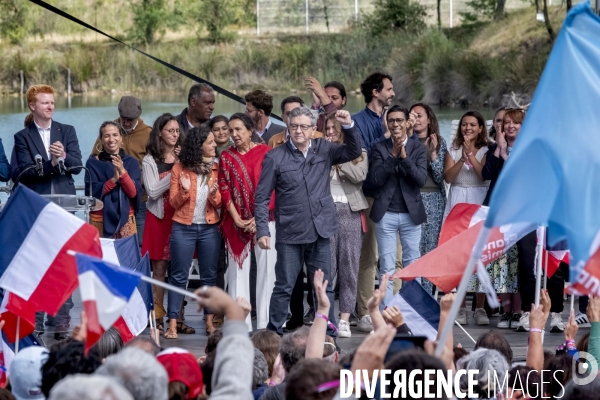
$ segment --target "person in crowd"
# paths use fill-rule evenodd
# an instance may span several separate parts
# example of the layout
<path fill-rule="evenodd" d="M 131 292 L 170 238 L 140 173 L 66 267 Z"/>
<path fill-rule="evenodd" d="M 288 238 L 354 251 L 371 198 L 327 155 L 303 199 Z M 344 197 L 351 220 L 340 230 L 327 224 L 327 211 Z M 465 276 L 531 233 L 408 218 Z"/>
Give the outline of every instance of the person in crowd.
<path fill-rule="evenodd" d="M 134 338 L 126 343 L 124 347 L 135 347 L 140 349 L 154 356 L 156 356 L 161 350 L 160 346 L 156 342 L 153 338 L 146 336 L 139 335 Z"/>
<path fill-rule="evenodd" d="M 51 392 L 48 400 L 135 400 L 129 391 L 114 379 L 105 376 L 85 375 L 80 374 L 73 376 L 69 376 L 57 383 Z"/>
<path fill-rule="evenodd" d="M 278 384 L 283 380 L 282 374 L 283 370 L 281 363 L 281 359 L 279 355 L 279 351 L 281 342 L 281 337 L 274 332 L 266 329 L 262 330 L 259 330 L 252 335 L 251 339 L 254 347 L 260 350 L 266 359 L 268 370 L 268 376 L 267 385 L 270 386 Z M 254 393 L 255 397 L 262 395 L 267 388 L 257 388 Z"/>
<path fill-rule="evenodd" d="M 341 367 L 337 364 L 328 362 L 322 359 L 306 359 L 299 362 L 296 366 L 290 373 L 288 383 L 285 389 L 285 400 L 326 400 L 333 399 L 336 393 L 336 388 L 325 385 L 333 381 L 339 381 Z"/>
<path fill-rule="evenodd" d="M 458 361 L 457 366 L 457 370 L 478 371 L 475 377 L 477 384 L 474 389 L 474 393 L 481 399 L 488 399 L 496 397 L 489 397 L 488 394 L 500 393 L 507 388 L 502 386 L 509 369 L 509 365 L 505 358 L 502 354 L 495 350 L 481 348 L 472 352 Z M 466 393 L 468 390 L 468 380 L 466 375 L 462 375 L 460 381 L 460 387 L 461 391 Z"/>
<path fill-rule="evenodd" d="M 9 162 L 5 153 L 4 146 L 3 146 L 1 138 L 0 139 L 0 182 L 8 182 L 11 178 L 11 167 Z"/>
<path fill-rule="evenodd" d="M 179 162 L 174 165 L 171 171 L 170 192 L 170 202 L 175 210 L 170 242 L 171 262 L 169 269 L 169 283 L 182 288 L 186 287 L 193 255 L 195 250 L 198 256 L 198 264 L 202 285 L 212 286 L 216 285 L 216 276 L 221 236 L 218 230 L 220 220 L 221 196 L 218 185 L 218 164 L 215 160 L 216 154 L 216 144 L 212 133 L 207 125 L 189 130 L 179 156 Z M 182 295 L 169 290 L 167 315 L 169 326 L 164 338 L 177 339 L 177 333 L 192 334 L 196 330 L 177 320 L 183 299 Z M 206 334 L 214 332 L 213 315 L 209 308 L 204 311 L 206 322 Z"/>
<path fill-rule="evenodd" d="M 387 273 L 391 275 L 395 270 L 398 233 L 402 244 L 402 265 L 408 266 L 420 257 L 421 226 L 427 219 L 420 192 L 427 179 L 427 148 L 417 141 L 408 139 L 407 130 L 411 125 L 408 110 L 396 104 L 388 110 L 386 117 L 391 137 L 374 144 L 371 151 L 372 157 L 369 177 L 375 197 L 369 216 L 375 224 L 375 228 L 380 266 L 380 278 Z M 389 281 L 382 307 L 387 306 L 393 297 L 393 282 Z"/>
<path fill-rule="evenodd" d="M 489 142 L 484 118 L 478 111 L 469 111 L 461 117 L 456 134 L 451 147 L 447 151 L 444 169 L 444 179 L 450 186 L 443 221 L 457 203 L 483 204 L 490 182 L 482 177 L 482 170 L 486 160 L 486 154 Z M 474 317 L 477 325 L 489 325 L 489 319 L 484 309 L 485 296 L 477 278 L 473 276 L 470 282 L 468 292 L 476 292 L 476 307 Z M 457 317 L 457 322 L 462 325 L 467 324 L 467 311 L 464 302 Z"/>
<path fill-rule="evenodd" d="M 272 123 L 269 117 L 273 108 L 273 96 L 262 90 L 255 90 L 245 95 L 246 107 L 245 114 L 250 117 L 254 124 L 255 133 L 261 138 L 263 143 L 268 143 L 271 137 L 277 133 L 279 133 L 283 127 L 282 125 Z"/>
<path fill-rule="evenodd" d="M 48 357 L 48 350 L 41 346 L 31 346 L 20 350 L 14 357 L 10 363 L 9 367 L 10 385 L 12 392 L 19 400 L 26 399 L 45 399 L 40 386 L 42 377 L 41 369 Z"/>
<path fill-rule="evenodd" d="M 335 204 L 337 219 L 341 229 L 331 238 L 331 254 L 332 276 L 337 276 L 340 289 L 339 299 L 340 317 L 338 332 L 338 337 L 351 337 L 349 321 L 350 314 L 355 310 L 356 302 L 358 270 L 363 231 L 362 226 L 361 212 L 369 207 L 362 190 L 362 184 L 368 173 L 368 162 L 366 150 L 363 149 L 360 157 L 350 162 L 333 166 L 330 175 L 330 188 Z M 336 144 L 341 144 L 345 142 L 341 126 L 335 115 L 333 114 L 326 118 L 326 128 L 327 140 Z"/>
<path fill-rule="evenodd" d="M 118 330 L 113 326 L 106 331 L 93 346 L 98 352 L 100 356 L 103 361 L 108 357 L 119 352 L 123 348 L 124 344 L 123 340 Z"/>
<path fill-rule="evenodd" d="M 45 397 L 48 398 L 52 389 L 56 383 L 62 380 L 69 375 L 84 374 L 93 374 L 102 364 L 102 359 L 97 349 L 92 348 L 86 355 L 84 351 L 85 346 L 83 342 L 70 338 L 57 343 L 50 347 L 47 359 L 43 364 L 41 370 L 41 390 Z"/>
<path fill-rule="evenodd" d="M 220 158 L 222 152 L 233 145 L 233 140 L 232 142 L 229 126 L 229 122 L 228 118 L 222 115 L 217 115 L 219 116 L 212 117 L 208 123 L 212 133 L 215 137 L 215 141 L 217 145 L 217 157 Z"/>
<path fill-rule="evenodd" d="M 489 331 L 478 338 L 475 344 L 474 350 L 481 348 L 485 348 L 495 350 L 499 352 L 504 355 L 508 364 L 512 366 L 513 358 L 513 352 L 510 344 L 506 338 L 502 335 L 492 331 Z"/>
<path fill-rule="evenodd" d="M 535 249 L 537 241 L 536 231 L 532 231 L 516 243 L 516 249 L 510 249 L 506 256 L 512 258 L 503 277 L 507 284 L 512 283 L 513 290 L 501 295 L 502 301 L 510 306 L 511 314 L 505 314 L 501 320 L 504 326 L 523 331 L 529 331 L 529 317 L 535 294 Z M 488 191 L 482 205 L 488 205 L 495 186 L 505 161 L 507 160 L 520 131 L 522 123 L 525 117 L 525 111 L 521 109 L 505 109 L 501 130 L 496 131 L 496 143 L 491 144 L 487 152 L 484 166 L 482 170 L 482 178 L 490 182 Z M 563 325 L 560 313 L 555 313 L 551 323 L 555 325 Z M 507 321 L 510 315 L 510 322 Z"/>
<path fill-rule="evenodd" d="M 186 135 L 191 128 L 198 127 L 205 122 L 209 121 L 214 110 L 215 100 L 215 95 L 212 87 L 205 83 L 199 83 L 192 85 L 188 93 L 188 106 L 176 117 L 179 124 L 180 133 Z"/>
<path fill-rule="evenodd" d="M 253 380 L 252 388 L 253 394 L 259 388 L 264 387 L 268 388 L 268 386 L 265 382 L 267 381 L 268 377 L 268 367 L 267 362 L 265 357 L 261 351 L 255 347 L 254 350 Z"/>
<path fill-rule="evenodd" d="M 314 307 L 312 295 L 312 286 L 308 284 L 307 299 L 309 307 L 305 314 L 304 307 L 304 282 L 306 275 L 303 267 L 299 274 L 292 292 L 290 303 L 291 318 L 286 323 L 286 330 L 292 330 L 302 325 L 311 323 L 314 318 Z M 289 116 L 292 110 L 299 107 L 304 107 L 304 102 L 299 96 L 290 96 L 282 99 L 281 106 L 282 118 L 286 126 L 285 130 L 271 137 L 268 144 L 271 148 L 275 148 L 286 142 L 289 138 Z M 314 131 L 312 139 L 322 138 L 323 134 L 318 131 Z"/>
<path fill-rule="evenodd" d="M 585 400 L 592 399 L 596 397 L 600 391 L 600 378 L 593 379 L 593 381 L 586 385 L 580 385 L 574 382 L 575 381 L 570 381 L 566 386 L 562 398 L 570 400 Z"/>
<path fill-rule="evenodd" d="M 492 126 L 489 132 L 489 137 L 492 142 L 496 142 L 498 132 L 502 131 L 503 127 L 503 118 L 507 107 L 500 107 L 495 110 L 494 117 Z"/>
<path fill-rule="evenodd" d="M 105 362 L 96 370 L 95 375 L 100 376 L 104 376 L 112 378 L 128 390 L 135 400 L 163 400 L 168 398 L 168 377 L 167 372 L 163 366 L 157 359 L 146 352 L 140 349 L 130 347 L 124 349 L 120 352 L 107 358 Z"/>
<path fill-rule="evenodd" d="M 185 138 L 180 132 L 179 125 L 175 116 L 165 113 L 158 117 L 154 123 L 147 145 L 146 154 L 143 161 L 143 175 L 144 185 L 148 194 L 146 226 L 142 243 L 142 254 L 149 254 L 154 279 L 164 281 L 166 274 L 168 263 L 171 258 L 170 249 L 170 240 L 175 210 L 170 201 L 170 193 L 171 171 L 175 163 L 179 161 L 178 155 Z M 164 323 L 163 319 L 166 314 L 164 306 L 164 288 L 153 285 L 156 325 L 161 334 L 164 330 Z"/>
<path fill-rule="evenodd" d="M 122 126 L 124 132 L 121 145 L 125 153 L 138 161 L 140 169 L 142 168 L 142 161 L 146 154 L 146 146 L 150 136 L 151 128 L 140 117 L 142 113 L 142 108 L 141 99 L 131 96 L 122 96 L 118 105 L 119 118 L 114 121 Z M 147 210 L 146 203 L 149 197 L 144 189 L 140 203 L 135 216 L 138 240 L 142 243 Z M 98 137 L 92 149 L 92 155 L 97 156 L 102 150 L 102 143 Z"/>
<path fill-rule="evenodd" d="M 229 262 L 228 271 L 228 291 L 233 298 L 240 296 L 250 300 L 250 254 L 254 251 L 257 263 L 256 300 L 257 329 L 264 329 L 268 323 L 270 298 L 275 282 L 275 270 L 276 254 L 274 246 L 268 250 L 255 247 L 256 222 L 254 218 L 255 204 L 255 194 L 265 156 L 271 148 L 264 144 L 252 143 L 251 138 L 254 127 L 253 121 L 245 114 L 237 113 L 230 116 L 229 125 L 234 145 L 223 152 L 219 162 L 219 185 L 223 206 L 225 210 L 220 227 L 227 249 Z M 275 224 L 270 217 L 269 230 L 275 232 Z M 252 325 L 249 314 L 247 321 L 248 327 L 252 331 Z M 273 201 L 268 212 L 273 215 Z"/>
<path fill-rule="evenodd" d="M 317 131 L 323 132 L 325 128 L 326 118 L 335 113 L 337 110 L 342 109 L 346 101 L 346 94 L 344 86 L 338 82 L 330 82 L 324 87 L 329 88 L 329 92 L 323 88 L 317 79 L 313 77 L 309 77 L 305 79 L 305 86 L 312 92 L 313 102 L 312 109 L 319 111 L 319 116 L 317 122 Z M 332 96 L 337 101 L 333 102 Z M 331 92 L 332 97 L 329 96 Z"/>
<path fill-rule="evenodd" d="M 396 354 L 385 363 L 385 368 L 391 370 L 392 374 L 396 371 L 406 371 L 407 376 L 413 371 L 417 370 L 424 371 L 429 371 L 433 370 L 437 371 L 441 371 L 445 374 L 448 369 L 440 359 L 419 350 L 407 350 Z M 434 379 L 429 389 L 431 393 L 438 393 L 438 381 Z M 423 385 L 424 375 L 418 374 L 413 385 Z M 392 379 L 387 393 L 393 393 L 397 388 L 396 383 Z M 441 396 L 436 398 L 440 400 L 444 400 L 448 399 L 442 390 Z"/>
<path fill-rule="evenodd" d="M 409 112 L 414 115 L 414 123 L 412 130 L 421 143 L 427 147 L 427 178 L 425 184 L 421 189 L 421 196 L 425 209 L 427 219 L 421 226 L 422 231 L 420 245 L 421 257 L 437 247 L 442 224 L 443 215 L 446 204 L 446 190 L 443 176 L 447 146 L 441 135 L 437 118 L 431 107 L 423 103 L 417 103 L 410 108 Z M 429 293 L 433 293 L 433 285 L 423 277 L 421 283 Z"/>
<path fill-rule="evenodd" d="M 232 298 L 219 288 L 203 286 L 194 293 L 201 298 L 198 302 L 199 310 L 208 308 L 217 313 L 225 315 L 225 321 L 223 325 L 223 336 L 219 343 L 214 360 L 214 368 L 215 376 L 208 377 L 202 368 L 204 381 L 207 386 L 212 381 L 210 393 L 206 390 L 212 400 L 233 400 L 252 399 L 253 367 L 253 360 L 254 350 L 247 332 L 247 327 L 245 323 L 246 313 L 242 307 Z"/>
<path fill-rule="evenodd" d="M 23 174 L 18 181 L 41 195 L 57 194 L 72 195 L 76 194 L 73 176 L 80 173 L 81 168 L 74 168 L 82 165 L 82 158 L 76 132 L 73 126 L 63 124 L 53 120 L 54 108 L 54 89 L 47 85 L 33 85 L 26 92 L 27 103 L 31 112 L 26 118 L 27 123 L 24 129 L 14 134 L 14 142 L 15 168 L 12 172 L 13 181 L 17 179 L 19 171 L 24 171 L 29 167 L 36 165 L 35 157 L 39 155 L 42 159 L 42 168 L 40 172 L 33 168 Z M 47 323 L 55 323 L 55 339 L 60 340 L 67 338 L 70 322 L 70 310 L 73 306 L 72 297 L 69 297 L 59 311 L 54 321 L 48 319 Z M 44 312 L 37 312 L 35 330 L 38 335 L 44 334 Z"/>
<path fill-rule="evenodd" d="M 168 376 L 168 395 L 170 400 L 185 399 L 197 400 L 199 395 L 203 392 L 204 385 L 202 373 L 199 365 L 193 354 L 186 350 L 178 347 L 172 347 L 159 353 L 156 357 L 157 361 L 166 369 Z"/>
<path fill-rule="evenodd" d="M 255 219 L 259 246 L 264 249 L 270 249 L 269 210 L 273 190 L 275 190 L 275 215 L 277 235 L 277 246 L 276 281 L 270 304 L 270 320 L 267 328 L 282 334 L 282 327 L 286 318 L 292 290 L 302 266 L 306 262 L 310 282 L 316 270 L 321 267 L 330 282 L 331 270 L 330 238 L 339 230 L 329 183 L 329 172 L 332 166 L 354 160 L 362 154 L 359 139 L 355 132 L 352 120 L 349 113 L 343 110 L 336 112 L 336 117 L 342 125 L 346 143 L 341 145 L 322 140 L 311 139 L 315 129 L 316 116 L 306 106 L 293 109 L 290 115 L 290 139 L 286 144 L 266 153 L 255 199 Z M 335 315 L 332 308 L 329 314 L 330 323 L 335 324 Z M 328 294 L 333 304 L 333 291 L 329 282 Z M 329 336 L 336 337 L 332 329 Z"/>
<path fill-rule="evenodd" d="M 362 82 L 360 87 L 366 104 L 365 109 L 351 116 L 355 122 L 357 131 L 360 135 L 363 147 L 367 152 L 370 162 L 372 162 L 371 151 L 373 144 L 389 138 L 390 134 L 385 127 L 385 112 L 390 105 L 395 95 L 393 88 L 391 75 L 379 72 L 370 75 Z M 372 332 L 373 326 L 367 308 L 367 301 L 371 297 L 375 282 L 375 273 L 378 262 L 378 250 L 374 223 L 367 217 L 367 227 L 366 232 L 363 236 L 363 240 L 359 264 L 357 302 L 358 330 L 364 332 Z M 370 214 L 372 207 L 375 193 L 368 179 L 363 182 L 363 192 L 367 200 L 369 207 L 365 213 Z M 398 243 L 396 258 L 397 264 L 402 257 L 402 247 Z"/>
<path fill-rule="evenodd" d="M 101 237 L 118 239 L 135 235 L 137 231 L 135 220 L 135 214 L 139 206 L 142 193 L 141 184 L 141 172 L 137 160 L 125 153 L 121 146 L 124 133 L 121 126 L 113 121 L 105 121 L 100 125 L 99 134 L 102 147 L 102 151 L 96 156 L 91 155 L 86 162 L 86 166 L 89 171 L 85 177 L 86 195 L 94 197 L 103 201 L 104 205 L 103 210 L 90 212 L 90 223 L 97 228 Z M 91 194 L 89 189 L 91 184 Z"/>

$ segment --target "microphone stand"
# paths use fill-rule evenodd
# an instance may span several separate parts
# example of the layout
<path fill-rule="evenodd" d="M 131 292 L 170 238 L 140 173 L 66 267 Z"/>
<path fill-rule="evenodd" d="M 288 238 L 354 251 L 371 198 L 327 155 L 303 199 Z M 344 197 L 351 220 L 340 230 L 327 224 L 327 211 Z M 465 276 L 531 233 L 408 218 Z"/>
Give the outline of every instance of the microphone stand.
<path fill-rule="evenodd" d="M 92 183 L 91 174 L 89 170 L 86 166 L 80 165 L 82 166 L 77 166 L 69 167 L 65 166 L 65 171 L 67 172 L 71 171 L 75 169 L 83 169 L 86 171 L 90 178 L 88 188 L 89 186 L 89 197 L 93 198 L 93 203 L 95 206 L 95 199 L 92 194 Z M 89 210 L 86 209 L 84 212 L 85 221 L 89 223 Z M 84 180 L 85 182 L 85 177 Z"/>
<path fill-rule="evenodd" d="M 32 169 L 36 168 L 37 166 L 38 165 L 34 164 L 21 171 L 17 177 L 11 190 L 11 194 L 12 194 L 17 186 L 20 180 L 20 179 L 23 175 L 23 174 Z M 43 174 L 39 176 L 43 176 Z"/>

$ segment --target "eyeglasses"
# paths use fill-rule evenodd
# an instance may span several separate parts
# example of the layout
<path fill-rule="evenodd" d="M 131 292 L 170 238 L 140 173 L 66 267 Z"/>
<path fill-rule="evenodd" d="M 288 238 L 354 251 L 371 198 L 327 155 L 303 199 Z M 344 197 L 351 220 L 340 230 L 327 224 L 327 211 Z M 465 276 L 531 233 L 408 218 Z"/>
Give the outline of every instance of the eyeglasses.
<path fill-rule="evenodd" d="M 176 133 L 178 134 L 180 133 L 180 129 L 176 128 L 172 128 L 174 129 L 163 130 L 166 132 L 170 134 Z"/>
<path fill-rule="evenodd" d="M 309 128 L 313 128 L 312 127 L 311 125 L 301 125 L 294 124 L 290 125 L 290 130 L 293 131 L 297 131 L 299 127 L 303 132 L 306 132 Z"/>
<path fill-rule="evenodd" d="M 404 123 L 407 120 L 403 119 L 388 119 L 387 121 L 388 125 L 391 125 L 395 123 L 400 124 Z"/>

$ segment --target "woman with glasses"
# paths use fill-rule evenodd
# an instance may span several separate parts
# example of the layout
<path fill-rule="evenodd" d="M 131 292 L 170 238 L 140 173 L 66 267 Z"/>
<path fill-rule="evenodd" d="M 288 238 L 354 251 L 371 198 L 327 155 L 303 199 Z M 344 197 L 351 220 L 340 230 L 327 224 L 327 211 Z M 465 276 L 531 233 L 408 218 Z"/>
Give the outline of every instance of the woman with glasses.
<path fill-rule="evenodd" d="M 488 191 L 489 181 L 484 179 L 482 175 L 482 170 L 485 165 L 489 142 L 484 118 L 478 111 L 468 111 L 461 119 L 452 146 L 448 149 L 445 160 L 444 177 L 445 181 L 451 185 L 444 215 L 444 220 L 455 205 L 459 203 L 482 204 Z M 474 317 L 477 325 L 489 325 L 489 319 L 484 309 L 485 293 L 476 293 L 476 307 Z M 459 313 L 455 320 L 462 325 L 467 324 L 467 312 L 464 301 Z M 474 275 L 468 288 L 468 292 L 478 292 L 479 283 Z"/>
<path fill-rule="evenodd" d="M 124 132 L 120 124 L 113 121 L 107 121 L 101 124 L 99 131 L 99 138 L 101 146 L 101 150 L 98 155 L 90 155 L 86 163 L 86 167 L 89 171 L 85 177 L 85 185 L 86 195 L 101 199 L 104 204 L 103 210 L 90 212 L 90 223 L 98 229 L 100 237 L 117 239 L 131 236 L 137 233 L 135 218 L 135 213 L 139 206 L 142 192 L 141 183 L 141 172 L 138 161 L 125 153 L 122 147 Z M 92 193 L 89 193 L 90 180 Z"/>
<path fill-rule="evenodd" d="M 229 126 L 234 145 L 222 152 L 219 164 L 219 185 L 225 211 L 220 228 L 227 248 L 229 261 L 228 272 L 228 292 L 234 298 L 241 296 L 249 300 L 251 287 L 250 278 L 250 254 L 253 250 L 256 256 L 257 268 L 256 301 L 257 329 L 265 329 L 269 320 L 269 304 L 275 281 L 275 268 L 276 256 L 275 245 L 271 244 L 271 249 L 265 250 L 255 245 L 256 224 L 254 218 L 255 195 L 265 155 L 271 148 L 267 145 L 254 143 L 251 136 L 254 131 L 253 121 L 246 114 L 236 113 L 230 117 Z M 270 208 L 271 215 L 269 225 L 274 239 L 275 228 L 273 210 L 274 202 L 272 197 Z M 249 313 L 246 320 L 249 330 L 253 330 Z"/>
<path fill-rule="evenodd" d="M 165 113 L 157 118 L 152 128 L 146 148 L 146 155 L 142 162 L 144 184 L 148 195 L 146 222 L 142 244 L 142 255 L 149 254 L 154 279 L 164 281 L 168 263 L 171 259 L 170 248 L 170 238 L 175 210 L 169 202 L 171 171 L 178 158 L 184 138 L 179 129 L 179 125 L 175 116 Z M 163 318 L 167 314 L 163 304 L 164 298 L 164 288 L 153 286 L 155 308 L 156 326 L 161 333 L 164 331 Z"/>

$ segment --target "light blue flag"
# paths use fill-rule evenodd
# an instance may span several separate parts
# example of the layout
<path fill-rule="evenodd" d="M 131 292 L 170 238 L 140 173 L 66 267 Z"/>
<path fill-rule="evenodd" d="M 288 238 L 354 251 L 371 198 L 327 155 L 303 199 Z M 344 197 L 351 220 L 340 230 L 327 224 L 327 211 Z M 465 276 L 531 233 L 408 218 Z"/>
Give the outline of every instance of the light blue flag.
<path fill-rule="evenodd" d="M 600 225 L 600 18 L 595 15 L 587 1 L 574 6 L 568 14 L 548 60 L 537 88 L 530 108 L 510 156 L 504 166 L 491 198 L 490 209 L 486 222 L 487 227 L 527 221 L 547 226 L 549 242 L 553 244 L 562 239 L 567 239 L 571 254 L 571 283 L 576 278 L 588 259 L 598 248 Z"/>

